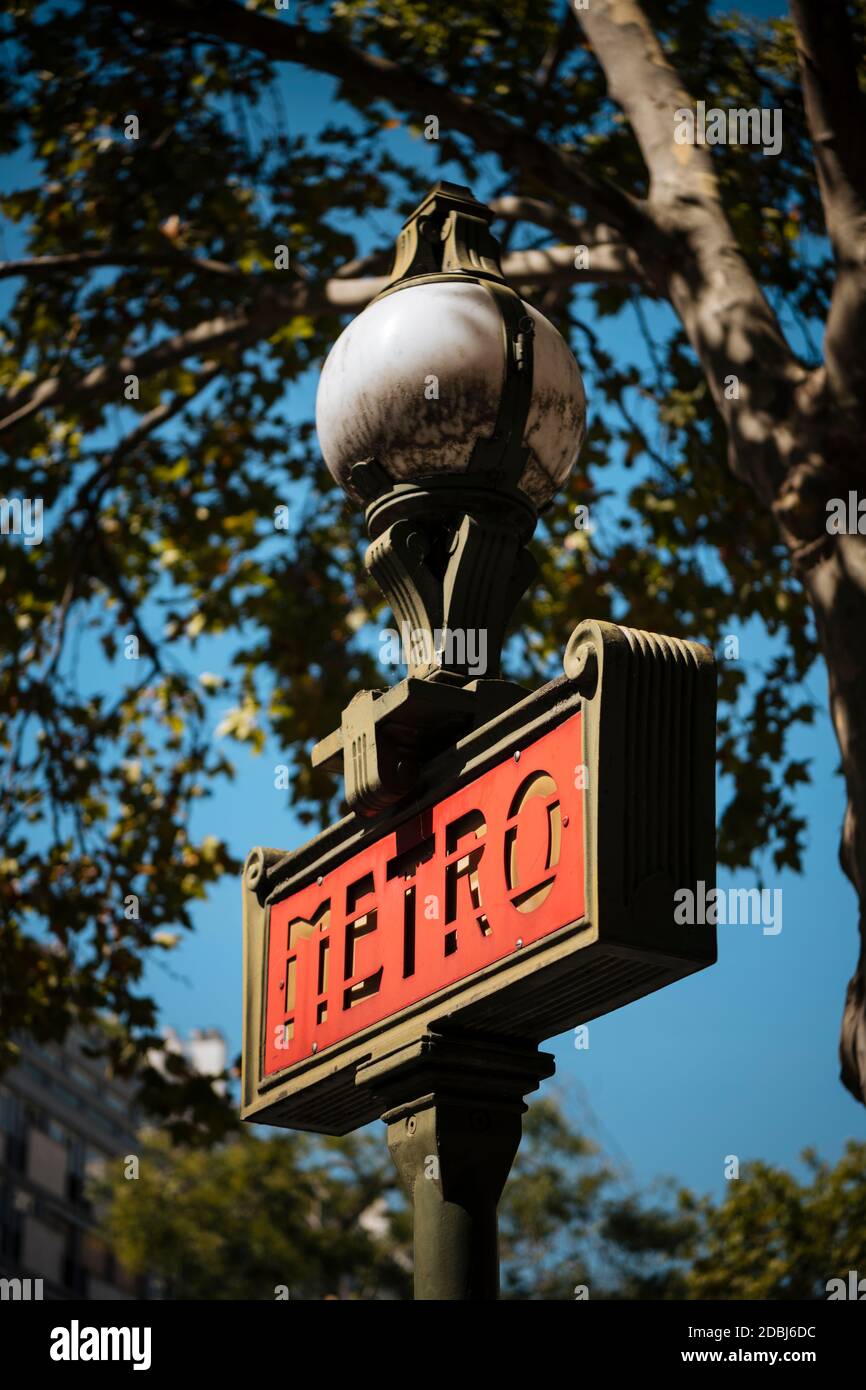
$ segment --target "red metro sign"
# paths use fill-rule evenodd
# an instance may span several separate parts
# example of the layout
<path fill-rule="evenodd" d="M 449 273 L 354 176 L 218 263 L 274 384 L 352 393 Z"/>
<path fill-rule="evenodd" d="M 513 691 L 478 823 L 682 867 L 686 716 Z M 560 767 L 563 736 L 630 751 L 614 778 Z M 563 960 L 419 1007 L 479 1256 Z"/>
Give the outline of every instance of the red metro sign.
<path fill-rule="evenodd" d="M 522 1048 L 609 1012 L 708 965 L 716 958 L 713 926 L 680 924 L 674 916 L 675 891 L 715 882 L 714 784 L 715 680 L 712 655 L 699 645 L 593 621 L 578 626 L 566 652 L 566 673 L 470 731 L 420 769 L 414 800 L 367 819 L 353 812 L 291 852 L 260 847 L 249 853 L 244 872 L 244 1026 L 241 1116 L 250 1121 L 340 1135 L 381 1115 L 387 1076 L 420 1063 L 432 1038 L 491 1038 Z"/>
<path fill-rule="evenodd" d="M 583 766 L 581 715 L 579 709 L 551 732 L 373 842 L 308 885 L 270 906 L 264 996 L 263 1074 L 267 1078 L 376 1024 L 505 958 L 584 916 L 586 909 Z"/>

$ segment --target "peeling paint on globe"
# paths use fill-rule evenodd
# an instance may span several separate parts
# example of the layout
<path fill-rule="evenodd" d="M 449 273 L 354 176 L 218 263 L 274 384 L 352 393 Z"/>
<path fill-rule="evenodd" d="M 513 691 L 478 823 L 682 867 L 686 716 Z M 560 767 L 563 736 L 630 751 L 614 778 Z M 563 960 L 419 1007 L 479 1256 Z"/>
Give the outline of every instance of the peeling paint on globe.
<path fill-rule="evenodd" d="M 316 407 L 317 430 L 324 460 L 335 480 L 349 493 L 348 472 L 361 459 L 375 457 L 395 482 L 466 472 L 476 439 L 489 436 L 499 408 L 505 375 L 502 318 L 492 297 L 479 283 L 442 282 L 411 286 L 375 301 L 347 326 L 327 358 L 320 377 Z M 586 427 L 586 403 L 581 375 L 574 357 L 557 329 L 531 305 L 523 304 L 533 324 L 533 389 L 522 442 L 532 451 L 519 485 L 537 507 L 544 505 L 564 483 L 577 462 Z"/>

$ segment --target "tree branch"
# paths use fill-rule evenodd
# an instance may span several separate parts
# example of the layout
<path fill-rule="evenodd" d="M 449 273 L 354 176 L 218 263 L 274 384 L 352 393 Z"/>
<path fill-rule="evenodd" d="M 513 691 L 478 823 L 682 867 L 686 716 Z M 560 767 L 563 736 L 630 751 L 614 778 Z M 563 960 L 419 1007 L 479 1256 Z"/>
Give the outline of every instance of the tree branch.
<path fill-rule="evenodd" d="M 0 404 L 0 434 L 48 406 L 53 407 L 121 388 L 127 376 L 148 377 L 189 357 L 212 352 L 229 344 L 253 340 L 274 330 L 290 310 L 285 299 L 262 300 L 251 308 L 203 322 L 188 331 L 173 336 L 138 354 L 125 354 L 113 363 L 100 365 L 82 376 L 57 376 L 7 394 Z"/>
<path fill-rule="evenodd" d="M 807 121 L 813 144 L 822 204 L 836 263 L 837 274 L 827 322 L 824 348 L 828 386 L 838 405 L 853 412 L 862 422 L 866 416 L 866 355 L 863 351 L 866 329 L 866 103 L 858 85 L 854 40 L 843 0 L 822 0 L 821 5 L 792 0 L 791 7 L 795 28 Z"/>
<path fill-rule="evenodd" d="M 577 245 L 555 246 L 517 251 L 503 258 L 502 264 L 504 275 L 515 284 L 547 285 L 591 283 L 632 283 L 640 277 L 633 264 L 635 259 L 621 243 L 607 245 L 603 243 L 595 244 L 591 241 Z M 575 251 L 585 245 L 588 252 L 588 263 L 585 268 L 575 267 Z"/>
<path fill-rule="evenodd" d="M 571 0 L 575 13 L 606 76 L 610 95 L 627 115 L 651 179 L 650 203 L 675 202 L 687 197 L 720 199 L 711 156 L 705 145 L 679 145 L 674 141 L 676 110 L 695 106 L 678 74 L 666 58 L 641 5 L 632 0 L 593 0 L 588 8 L 576 8 Z"/>
<path fill-rule="evenodd" d="M 579 35 L 572 10 L 569 8 L 565 13 L 554 44 L 549 48 L 532 80 L 542 99 L 547 92 L 555 78 L 560 65 Z"/>
<path fill-rule="evenodd" d="M 577 157 L 550 145 L 477 104 L 474 100 L 450 88 L 443 87 L 408 66 L 353 46 L 333 31 L 315 31 L 242 8 L 232 0 L 210 0 L 206 6 L 193 4 L 191 0 L 110 0 L 114 7 L 172 26 L 184 33 L 196 33 L 261 52 L 273 60 L 293 63 L 332 75 L 370 98 L 422 115 L 436 113 L 442 123 L 471 137 L 478 148 L 498 155 L 506 168 L 518 168 L 532 184 L 555 187 L 587 209 L 598 221 L 608 221 L 627 233 L 635 246 L 653 230 L 641 203 L 604 176 L 592 174 Z"/>
<path fill-rule="evenodd" d="M 507 195 L 490 200 L 489 206 L 499 219 L 511 222 L 523 221 L 543 228 L 555 234 L 564 242 L 574 242 L 578 244 L 588 244 L 590 239 L 594 241 L 621 240 L 616 233 L 605 227 L 590 228 L 583 222 L 555 204 L 536 198 L 518 195 Z"/>
<path fill-rule="evenodd" d="M 85 509 L 91 522 L 96 519 L 99 507 L 106 492 L 113 484 L 119 465 L 162 425 L 185 409 L 220 373 L 222 365 L 215 361 L 206 361 L 197 375 L 190 390 L 182 393 L 177 392 L 142 416 L 131 430 L 109 451 L 102 456 L 99 468 L 84 481 L 68 508 L 69 515 L 73 516 Z"/>
<path fill-rule="evenodd" d="M 44 275 L 65 272 L 86 273 L 95 268 L 109 267 L 128 268 L 146 267 L 186 269 L 224 276 L 228 278 L 246 280 L 251 278 L 248 273 L 226 263 L 168 250 L 162 253 L 127 253 L 117 250 L 89 251 L 32 257 L 9 261 L 0 262 L 0 279 L 13 277 L 38 278 Z"/>
<path fill-rule="evenodd" d="M 637 0 L 594 0 L 589 9 L 575 12 L 607 77 L 608 86 L 629 117 L 651 177 L 648 209 L 667 244 L 667 254 L 653 276 L 658 274 L 704 370 L 714 401 L 728 428 L 730 465 L 735 473 L 749 483 L 766 504 L 773 504 L 789 467 L 777 424 L 796 415 L 797 393 L 807 375 L 786 340 L 778 322 L 748 264 L 726 216 L 707 147 L 675 143 L 675 111 L 693 103 L 660 46 Z"/>
<path fill-rule="evenodd" d="M 271 294 L 248 308 L 204 322 L 136 354 L 126 354 L 111 365 L 104 364 L 79 377 L 60 375 L 9 393 L 0 402 L 0 436 L 43 409 L 106 394 L 121 388 L 127 375 L 145 379 L 188 358 L 208 353 L 229 345 L 248 345 L 265 339 L 288 318 L 300 314 L 312 316 L 329 312 L 359 312 L 387 285 L 387 275 L 344 279 L 338 275 L 320 284 L 297 280 L 290 291 L 277 297 Z M 563 283 L 627 283 L 637 279 L 633 257 L 621 243 L 589 245 L 589 265 L 582 269 L 575 267 L 575 246 L 560 246 L 515 252 L 503 258 L 503 272 L 518 286 L 539 286 Z"/>
<path fill-rule="evenodd" d="M 520 221 L 543 227 L 571 244 L 572 248 L 585 247 L 589 254 L 589 264 L 583 278 L 609 283 L 643 282 L 644 276 L 638 256 L 614 229 L 604 225 L 590 226 L 552 204 L 534 198 L 519 196 L 505 196 L 491 201 L 490 206 L 497 216 L 506 221 Z M 507 265 L 509 278 L 518 278 L 521 273 L 517 258 L 527 252 L 519 252 L 503 259 L 503 268 Z M 568 246 L 550 248 L 550 253 L 558 259 L 563 256 Z M 645 286 L 647 293 L 655 293 L 648 282 Z"/>

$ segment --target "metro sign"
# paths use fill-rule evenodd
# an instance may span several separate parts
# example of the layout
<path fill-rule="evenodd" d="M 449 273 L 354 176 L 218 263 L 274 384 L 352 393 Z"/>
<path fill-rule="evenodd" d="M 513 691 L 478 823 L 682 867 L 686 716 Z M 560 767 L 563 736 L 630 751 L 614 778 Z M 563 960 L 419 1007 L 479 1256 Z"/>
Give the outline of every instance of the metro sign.
<path fill-rule="evenodd" d="M 606 624 L 586 622 L 571 641 L 565 676 L 527 697 L 428 766 L 415 803 L 369 821 L 350 815 L 295 852 L 253 850 L 245 870 L 245 988 L 243 1117 L 255 1121 L 341 1134 L 376 1117 L 382 1108 L 364 1072 L 426 1032 L 460 1029 L 537 1042 L 710 964 L 716 958 L 713 926 L 681 926 L 674 921 L 674 891 L 714 879 L 714 673 L 707 649 Z"/>
<path fill-rule="evenodd" d="M 581 714 L 579 710 L 541 739 L 373 842 L 323 878 L 271 906 L 267 964 L 264 1074 L 269 1076 L 464 979 L 570 923 L 585 920 L 583 766 Z"/>

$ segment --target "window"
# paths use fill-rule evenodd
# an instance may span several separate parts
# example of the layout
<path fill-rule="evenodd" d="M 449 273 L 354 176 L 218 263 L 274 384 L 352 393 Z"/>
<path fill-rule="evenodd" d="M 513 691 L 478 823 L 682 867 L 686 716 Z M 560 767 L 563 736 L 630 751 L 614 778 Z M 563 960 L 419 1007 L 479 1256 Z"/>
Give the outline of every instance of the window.
<path fill-rule="evenodd" d="M 86 1298 L 88 1294 L 88 1270 L 83 1260 L 84 1252 L 84 1236 L 77 1228 L 70 1226 L 67 1231 L 66 1252 L 63 1264 L 63 1281 L 67 1288 L 73 1293 Z"/>
<path fill-rule="evenodd" d="M 14 1172 L 23 1172 L 26 1166 L 27 1156 L 27 1113 L 19 1098 L 8 1092 L 1 1092 L 0 1097 L 0 1134 L 5 1135 L 5 1142 L 0 1150 L 8 1167 Z"/>
<path fill-rule="evenodd" d="M 20 1064 L 23 1072 L 32 1078 L 41 1087 L 50 1091 L 52 1088 L 52 1081 L 50 1076 L 44 1071 L 32 1063 L 25 1060 Z"/>
<path fill-rule="evenodd" d="M 20 1261 L 22 1240 L 23 1215 L 16 1205 L 16 1190 L 11 1184 L 0 1187 L 0 1253 L 14 1261 Z"/>
<path fill-rule="evenodd" d="M 6 1091 L 0 1091 L 0 1131 L 20 1138 L 24 1137 L 26 1130 L 24 1107 L 16 1096 Z"/>
<path fill-rule="evenodd" d="M 97 1092 L 101 1089 L 100 1082 L 80 1067 L 73 1064 L 68 1069 L 68 1073 L 72 1080 L 86 1090 L 93 1092 Z"/>

